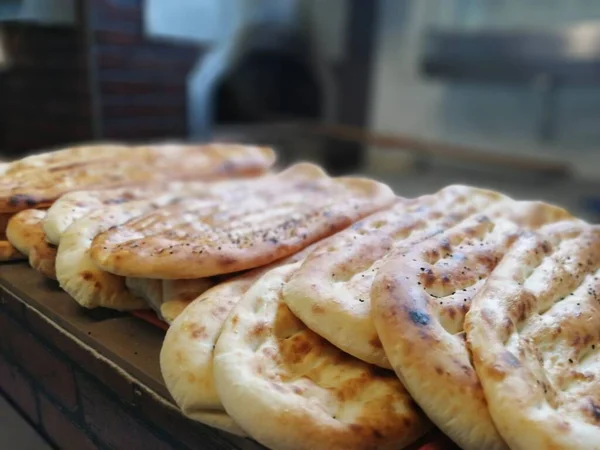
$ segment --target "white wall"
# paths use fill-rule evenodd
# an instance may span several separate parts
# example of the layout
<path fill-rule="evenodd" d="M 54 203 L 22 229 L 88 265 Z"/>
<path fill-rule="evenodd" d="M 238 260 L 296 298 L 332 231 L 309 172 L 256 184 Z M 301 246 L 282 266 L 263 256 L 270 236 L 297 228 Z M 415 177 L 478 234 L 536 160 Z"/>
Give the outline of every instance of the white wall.
<path fill-rule="evenodd" d="M 382 0 L 371 112 L 371 128 L 377 131 L 404 132 L 431 139 L 477 146 L 492 151 L 508 153 L 546 155 L 567 159 L 575 163 L 580 171 L 588 176 L 600 176 L 600 88 L 566 88 L 560 93 L 558 103 L 558 135 L 554 142 L 546 144 L 539 143 L 537 126 L 542 105 L 540 97 L 532 88 L 527 86 L 477 85 L 472 84 L 454 85 L 426 79 L 419 74 L 418 65 L 422 33 L 432 24 L 452 25 L 470 29 L 491 25 L 495 26 L 546 27 L 560 22 L 560 13 L 574 21 L 582 17 L 600 17 L 600 3 L 579 1 L 588 5 L 588 12 L 570 9 L 570 16 L 565 13 L 568 8 L 559 9 L 562 2 L 553 0 L 555 10 L 541 15 L 540 11 L 553 10 L 549 2 L 509 0 L 501 3 L 512 6 L 503 12 L 490 6 L 499 2 L 488 2 L 489 9 L 466 8 L 457 12 L 456 8 L 475 3 L 486 6 L 484 2 L 433 0 Z"/>

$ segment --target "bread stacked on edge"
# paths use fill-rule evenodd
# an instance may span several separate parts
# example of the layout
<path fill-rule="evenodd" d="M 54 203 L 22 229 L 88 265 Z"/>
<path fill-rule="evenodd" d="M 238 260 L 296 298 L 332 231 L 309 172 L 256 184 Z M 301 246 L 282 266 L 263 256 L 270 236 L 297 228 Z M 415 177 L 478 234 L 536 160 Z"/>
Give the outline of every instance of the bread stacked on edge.
<path fill-rule="evenodd" d="M 399 197 L 381 183 L 360 177 L 331 177 L 314 164 L 299 163 L 279 172 L 268 172 L 276 159 L 271 149 L 234 145 L 186 146 L 171 144 L 159 146 L 98 145 L 50 152 L 3 165 L 0 180 L 0 255 L 4 260 L 27 258 L 33 268 L 52 278 L 84 308 L 106 307 L 124 311 L 151 308 L 169 325 L 161 352 L 161 369 L 168 389 L 186 417 L 256 441 L 273 449 L 400 449 L 411 445 L 436 426 L 463 449 L 600 449 L 600 228 L 577 219 L 559 207 L 535 201 L 517 201 L 499 193 L 466 186 L 452 186 L 412 200 Z"/>

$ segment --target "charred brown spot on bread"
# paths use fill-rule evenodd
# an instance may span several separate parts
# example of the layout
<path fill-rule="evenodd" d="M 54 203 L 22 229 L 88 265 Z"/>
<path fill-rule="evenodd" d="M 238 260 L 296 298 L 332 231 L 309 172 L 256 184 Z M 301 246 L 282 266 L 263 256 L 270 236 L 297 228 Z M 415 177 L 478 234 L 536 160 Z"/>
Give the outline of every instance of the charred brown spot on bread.
<path fill-rule="evenodd" d="M 269 329 L 268 325 L 264 322 L 260 322 L 254 326 L 250 332 L 251 337 L 263 337 Z"/>
<path fill-rule="evenodd" d="M 412 322 L 416 325 L 421 326 L 426 326 L 430 323 L 431 319 L 431 317 L 426 313 L 422 311 L 416 310 L 411 310 L 408 314 L 411 321 Z"/>
<path fill-rule="evenodd" d="M 311 351 L 313 347 L 311 343 L 302 335 L 295 335 L 291 340 L 291 344 L 288 356 L 291 362 L 296 363 L 300 362 Z"/>
<path fill-rule="evenodd" d="M 373 347 L 377 349 L 382 349 L 383 347 L 381 342 L 378 336 L 374 336 L 369 342 L 369 344 Z"/>
<path fill-rule="evenodd" d="M 443 370 L 441 367 L 436 366 L 435 368 L 435 372 L 439 375 L 442 375 L 444 371 Z"/>
<path fill-rule="evenodd" d="M 231 322 L 233 326 L 237 326 L 237 325 L 239 322 L 239 317 L 236 315 L 234 315 L 231 320 Z"/>
<path fill-rule="evenodd" d="M 592 416 L 596 422 L 600 422 L 600 405 L 599 405 L 592 400 L 590 400 L 590 404 L 589 409 L 592 415 Z"/>
<path fill-rule="evenodd" d="M 190 336 L 194 339 L 201 339 L 207 336 L 206 332 L 206 328 L 203 326 L 199 326 L 193 323 L 190 327 L 189 332 L 190 330 Z"/>
<path fill-rule="evenodd" d="M 98 281 L 95 281 L 94 285 L 95 289 L 100 290 L 102 288 L 102 284 Z"/>
<path fill-rule="evenodd" d="M 190 372 L 187 373 L 187 378 L 190 383 L 194 383 L 196 380 L 196 378 L 194 374 Z"/>
<path fill-rule="evenodd" d="M 89 281 L 93 279 L 94 277 L 93 273 L 92 273 L 88 271 L 83 271 L 81 274 L 81 276 L 84 280 Z"/>

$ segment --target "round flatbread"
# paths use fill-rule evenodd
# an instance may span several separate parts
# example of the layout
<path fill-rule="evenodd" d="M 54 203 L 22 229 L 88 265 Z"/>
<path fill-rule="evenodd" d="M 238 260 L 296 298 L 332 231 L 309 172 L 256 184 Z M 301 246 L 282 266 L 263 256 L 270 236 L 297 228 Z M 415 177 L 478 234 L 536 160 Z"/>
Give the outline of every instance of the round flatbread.
<path fill-rule="evenodd" d="M 374 212 L 392 204 L 396 199 L 390 188 L 373 180 L 354 178 L 331 178 L 318 166 L 301 162 L 276 175 L 251 180 L 216 183 L 211 188 L 213 199 L 187 199 L 108 230 L 95 237 L 91 251 L 92 260 L 102 269 L 119 275 L 146 278 L 175 279 L 201 278 L 255 268 L 288 256 Z"/>
<path fill-rule="evenodd" d="M 463 320 L 472 299 L 496 265 L 524 229 L 535 229 L 545 224 L 572 217 L 563 209 L 537 202 L 504 201 L 440 234 L 389 257 L 382 265 L 376 277 L 371 294 L 374 322 L 385 351 L 394 369 L 416 401 L 437 426 L 464 449 L 507 449 L 506 445 L 496 430 L 488 411 L 481 386 L 471 363 L 464 339 Z"/>
<path fill-rule="evenodd" d="M 311 329 L 344 351 L 364 361 L 385 368 L 391 368 L 380 341 L 371 317 L 371 285 L 380 264 L 387 253 L 396 249 L 409 246 L 441 232 L 472 214 L 507 198 L 498 193 L 464 186 L 450 186 L 434 194 L 411 200 L 400 200 L 390 208 L 367 217 L 348 228 L 321 242 L 286 285 L 283 298 L 289 308 Z"/>
<path fill-rule="evenodd" d="M 253 285 L 229 315 L 215 348 L 214 369 L 217 391 L 226 411 L 251 437 L 271 449 L 384 449 L 401 448 L 413 442 L 428 430 L 430 425 L 393 373 L 367 364 L 344 353 L 304 326 L 290 311 L 281 299 L 282 287 L 297 267 L 298 263 L 271 270 Z"/>
<path fill-rule="evenodd" d="M 34 209 L 28 209 L 20 212 L 14 215 L 9 221 L 6 230 L 6 234 L 9 241 L 24 255 L 29 256 L 32 247 L 38 242 L 45 239 L 45 235 L 41 226 L 41 222 L 46 215 L 46 211 Z"/>
<path fill-rule="evenodd" d="M 498 429 L 512 450 L 600 450 L 600 227 L 576 224 L 569 227 L 549 227 L 522 237 L 514 246 L 492 274 L 475 298 L 464 323 L 475 366 L 484 390 L 490 413 Z"/>
<path fill-rule="evenodd" d="M 272 265 L 259 268 L 222 282 L 208 290 L 194 301 L 173 321 L 166 334 L 160 354 L 161 371 L 167 388 L 184 414 L 192 419 L 199 420 L 196 416 L 196 411 L 216 410 L 225 411 L 216 390 L 213 373 L 213 351 L 224 323 L 234 306 L 238 303 L 249 288 L 268 271 L 274 268 L 303 260 L 313 250 L 314 245 Z"/>

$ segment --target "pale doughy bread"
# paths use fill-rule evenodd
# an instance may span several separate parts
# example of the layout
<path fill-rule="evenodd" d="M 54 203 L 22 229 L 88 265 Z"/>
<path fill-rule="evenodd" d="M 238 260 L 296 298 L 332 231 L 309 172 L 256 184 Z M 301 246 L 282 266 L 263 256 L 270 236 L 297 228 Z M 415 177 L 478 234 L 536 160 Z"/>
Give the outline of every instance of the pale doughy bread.
<path fill-rule="evenodd" d="M 271 269 L 302 260 L 312 251 L 314 245 L 281 261 L 251 271 L 225 281 L 208 290 L 195 300 L 173 321 L 166 334 L 160 354 L 161 371 L 166 385 L 177 404 L 185 415 L 193 419 L 196 411 L 215 410 L 224 410 L 216 390 L 213 373 L 213 350 L 224 323 L 231 310 L 239 301 L 250 287 L 263 275 Z"/>
<path fill-rule="evenodd" d="M 30 251 L 34 244 L 41 239 L 45 238 L 41 223 L 46 214 L 46 211 L 34 209 L 28 209 L 15 214 L 9 221 L 6 230 L 6 234 L 8 239 L 18 251 L 27 256 L 29 256 Z"/>
<path fill-rule="evenodd" d="M 107 271 L 124 276 L 167 279 L 180 278 L 201 278 L 249 269 L 270 263 L 293 253 L 324 237 L 334 233 L 367 215 L 391 204 L 396 199 L 389 187 L 371 180 L 354 178 L 329 178 L 319 167 L 302 162 L 276 175 L 268 176 L 259 179 L 215 184 L 213 188 L 215 199 L 189 199 L 146 215 L 98 235 L 94 240 L 91 255 L 98 266 Z"/>
<path fill-rule="evenodd" d="M 127 289 L 124 278 L 100 270 L 93 262 L 89 256 L 89 250 L 93 239 L 98 233 L 142 214 L 158 206 L 150 201 L 139 201 L 121 205 L 115 205 L 106 207 L 91 213 L 75 221 L 61 236 L 56 259 L 56 274 L 61 287 L 82 306 L 89 308 L 93 308 L 101 306 L 119 310 L 147 309 L 146 302 L 141 298 L 134 295 Z"/>
<path fill-rule="evenodd" d="M 398 449 L 413 442 L 428 430 L 430 425 L 393 373 L 376 368 L 345 354 L 305 327 L 290 311 L 281 300 L 282 287 L 296 268 L 297 264 L 273 269 L 256 282 L 232 311 L 224 326 L 215 348 L 214 371 L 217 389 L 226 411 L 254 439 L 271 449 L 322 449 Z"/>
<path fill-rule="evenodd" d="M 131 292 L 147 301 L 149 305 L 157 314 L 161 319 L 170 324 L 190 303 L 215 284 L 214 280 L 209 278 L 182 280 L 162 280 L 139 278 L 128 278 L 126 280 L 126 284 Z"/>
<path fill-rule="evenodd" d="M 16 212 L 26 208 L 48 206 L 65 193 L 80 190 L 104 189 L 135 185 L 148 184 L 176 179 L 181 180 L 197 180 L 216 179 L 225 177 L 261 174 L 273 164 L 275 157 L 272 149 L 249 146 L 211 144 L 209 145 L 169 145 L 138 147 L 112 150 L 98 157 L 82 158 L 78 155 L 71 158 L 67 149 L 65 155 L 50 163 L 46 160 L 38 164 L 15 162 L 0 179 L 0 212 Z M 38 155 L 30 158 L 43 158 Z"/>
<path fill-rule="evenodd" d="M 492 418 L 511 450 L 600 450 L 600 227 L 572 224 L 568 227 L 550 226 L 524 236 L 515 244 L 475 297 L 465 322 L 469 345 L 472 351 L 474 364 L 482 384 Z"/>
<path fill-rule="evenodd" d="M 498 193 L 464 186 L 450 186 L 434 194 L 411 200 L 401 200 L 389 209 L 376 213 L 323 241 L 294 275 L 284 289 L 284 300 L 290 309 L 312 330 L 346 352 L 364 361 L 386 368 L 391 368 L 380 342 L 371 317 L 370 289 L 379 265 L 386 253 L 402 247 L 406 247 L 439 233 L 468 216 L 506 198 Z"/>
<path fill-rule="evenodd" d="M 437 426 L 464 449 L 506 449 L 506 445 L 496 430 L 487 409 L 482 389 L 470 359 L 464 340 L 463 322 L 471 300 L 512 243 L 524 229 L 531 229 L 563 219 L 572 219 L 566 211 L 543 203 L 503 201 L 489 208 L 485 214 L 479 214 L 436 236 L 389 257 L 381 266 L 373 284 L 371 295 L 374 322 L 385 351 L 395 371 L 413 397 Z"/>

